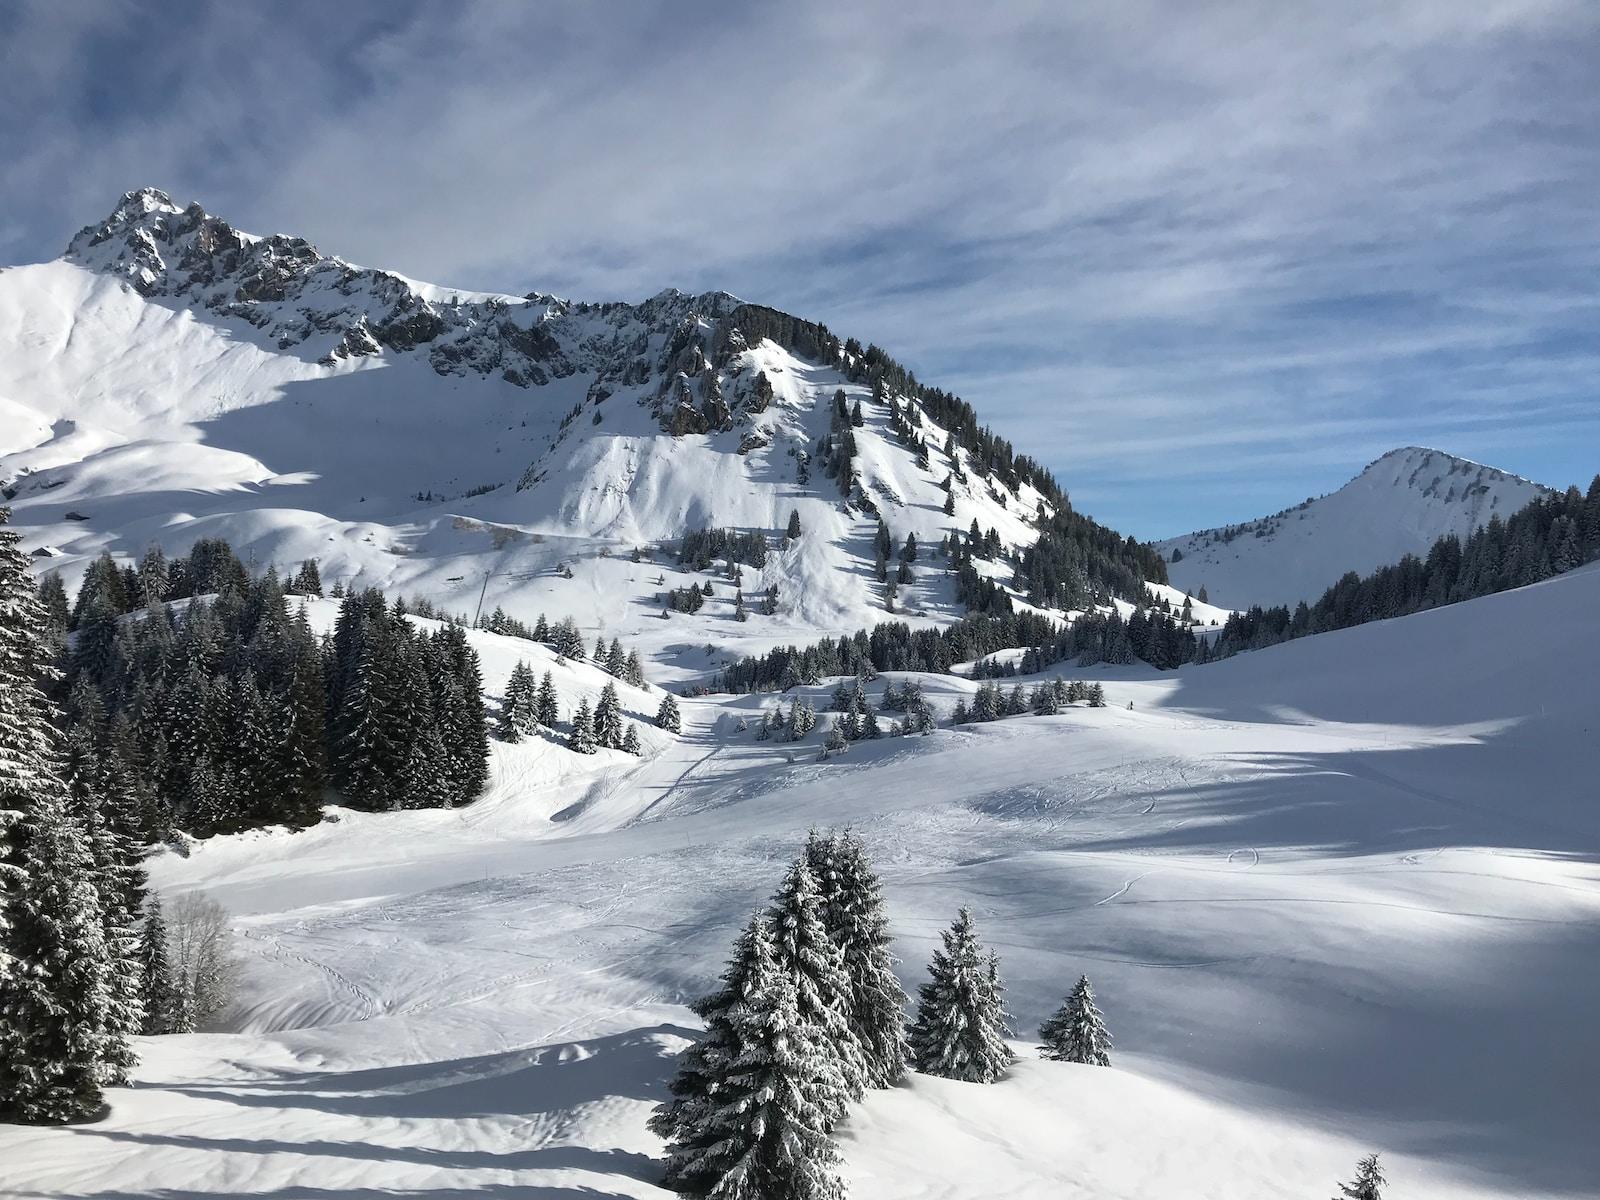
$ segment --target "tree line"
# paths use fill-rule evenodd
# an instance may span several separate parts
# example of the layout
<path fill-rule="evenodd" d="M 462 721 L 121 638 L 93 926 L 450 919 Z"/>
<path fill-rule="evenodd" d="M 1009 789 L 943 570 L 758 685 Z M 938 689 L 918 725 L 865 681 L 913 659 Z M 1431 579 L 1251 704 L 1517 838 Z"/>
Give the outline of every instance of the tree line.
<path fill-rule="evenodd" d="M 91 564 L 70 610 L 58 575 L 46 575 L 38 587 L 61 680 L 53 686 L 65 714 L 65 754 L 71 770 L 99 777 L 107 805 L 149 842 L 181 832 L 202 836 L 273 824 L 297 827 L 316 822 L 330 786 L 355 807 L 373 810 L 456 806 L 473 800 L 487 782 L 487 723 L 478 660 L 461 627 L 447 622 L 430 632 L 408 618 L 408 606 L 369 589 L 344 595 L 332 634 L 319 639 L 273 568 L 254 580 L 225 543 L 209 539 L 171 562 L 154 548 L 134 567 L 120 567 L 107 555 Z M 293 578 L 291 587 L 321 592 L 313 563 Z"/>
<path fill-rule="evenodd" d="M 1497 513 L 1463 541 L 1452 533 L 1436 540 L 1425 556 L 1408 555 L 1365 576 L 1349 572 L 1313 603 L 1262 608 L 1231 614 L 1214 644 L 1196 648 L 1197 661 L 1208 661 L 1314 634 L 1409 614 L 1536 583 L 1600 559 L 1600 478 L 1597 474 L 1585 495 L 1575 485 L 1562 493 L 1537 497 L 1504 521 Z"/>

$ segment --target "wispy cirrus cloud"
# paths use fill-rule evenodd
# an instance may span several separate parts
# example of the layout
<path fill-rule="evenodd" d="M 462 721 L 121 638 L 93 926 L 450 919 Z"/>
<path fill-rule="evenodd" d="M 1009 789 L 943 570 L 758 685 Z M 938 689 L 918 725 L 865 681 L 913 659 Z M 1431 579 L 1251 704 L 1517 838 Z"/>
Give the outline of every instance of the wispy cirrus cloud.
<path fill-rule="evenodd" d="M 628 298 L 673 286 L 735 290 L 885 345 L 927 378 L 958 389 L 1013 440 L 1056 468 L 1086 507 L 1143 535 L 1244 517 L 1329 487 L 1393 444 L 1425 442 L 1562 484 L 1600 466 L 1600 406 L 1595 405 L 1600 249 L 1592 199 L 1600 187 L 1600 13 L 1581 0 L 1335 5 L 1129 3 L 1115 6 L 822 4 L 506 4 L 196 6 L 185 21 L 153 22 L 134 4 L 22 5 L 5 30 L 2 260 L 47 257 L 125 188 L 149 182 L 198 199 L 246 228 L 300 232 L 343 256 L 458 285 Z"/>

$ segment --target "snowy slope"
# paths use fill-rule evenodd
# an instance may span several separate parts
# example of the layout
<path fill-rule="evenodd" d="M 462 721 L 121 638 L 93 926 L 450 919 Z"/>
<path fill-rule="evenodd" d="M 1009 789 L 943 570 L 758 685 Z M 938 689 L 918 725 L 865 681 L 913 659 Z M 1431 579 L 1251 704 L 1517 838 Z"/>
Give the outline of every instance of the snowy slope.
<path fill-rule="evenodd" d="M 445 290 L 329 257 L 298 238 L 257 238 L 150 189 L 128 194 L 108 219 L 81 232 L 61 260 L 0 271 L 0 475 L 28 549 L 49 548 L 69 583 L 95 553 L 136 556 L 154 542 L 179 553 L 199 537 L 224 537 L 259 568 L 319 557 L 323 575 L 425 596 L 452 612 L 473 612 L 488 575 L 487 603 L 521 618 L 573 616 L 589 635 L 621 636 L 664 663 L 662 680 L 705 672 L 708 643 L 730 655 L 873 623 L 886 615 L 870 547 L 878 510 L 899 539 L 913 532 L 926 547 L 975 520 L 1013 546 L 1030 544 L 1041 499 L 1031 486 L 971 476 L 955 485 L 955 513 L 946 516 L 941 484 L 954 464 L 940 449 L 925 468 L 889 430 L 889 408 L 830 364 L 811 360 L 753 332 L 775 316 L 722 293 L 691 296 L 669 290 L 638 304 L 578 304 L 543 295 L 516 297 Z M 764 530 L 776 548 L 790 511 L 799 510 L 806 536 L 743 581 L 748 595 L 779 587 L 779 615 L 734 623 L 732 589 L 724 586 L 699 614 L 662 621 L 659 592 L 691 581 L 662 559 L 631 563 L 631 552 L 707 524 Z M 859 484 L 847 498 L 815 459 L 839 388 L 865 413 L 854 464 Z M 944 623 L 958 615 L 945 573 L 922 569 L 899 601 L 910 620 Z M 917 410 L 922 431 L 942 448 L 947 434 Z"/>
<path fill-rule="evenodd" d="M 1235 609 L 1312 601 L 1349 570 L 1362 574 L 1411 554 L 1425 555 L 1435 540 L 1450 533 L 1463 538 L 1496 515 L 1504 519 L 1549 489 L 1525 479 L 1436 450 L 1410 446 L 1386 453 L 1340 490 L 1254 522 L 1201 531 L 1154 543 L 1168 561 L 1171 584 L 1194 593 L 1204 586 L 1212 603 Z"/>
<path fill-rule="evenodd" d="M 838 1131 L 853 1196 L 875 1200 L 1259 1200 L 1330 1195 L 1361 1153 L 1381 1149 L 1397 1198 L 1592 1196 L 1600 1164 L 1586 1097 L 1600 1063 L 1592 1016 L 1600 1002 L 1600 811 L 1592 802 L 1600 761 L 1600 672 L 1592 635 L 1600 572 L 1592 567 L 1528 588 L 1176 672 L 1101 667 L 1111 706 L 858 746 L 833 762 L 737 730 L 773 696 L 685 701 L 686 734 L 643 762 L 526 789 L 496 748 L 496 789 L 473 809 L 352 818 L 293 835 L 256 832 L 155 860 L 153 878 L 168 894 L 204 887 L 235 911 L 249 986 L 228 1032 L 149 1040 L 135 1090 L 111 1092 L 111 1118 L 79 1129 L 0 1129 L 6 1193 L 37 1197 L 490 1195 L 654 1197 L 659 1145 L 643 1125 L 693 1021 L 681 1002 L 707 987 L 737 926 L 773 886 L 808 826 L 854 823 L 881 865 L 905 983 L 914 986 L 939 929 L 965 901 L 1001 955 L 1025 1062 L 992 1088 L 923 1079 L 871 1098 Z M 1111 1071 L 1039 1063 L 1025 1037 L 1083 971 L 1092 975 L 1117 1042 Z M 925 681 L 941 710 L 973 685 L 941 675 Z"/>

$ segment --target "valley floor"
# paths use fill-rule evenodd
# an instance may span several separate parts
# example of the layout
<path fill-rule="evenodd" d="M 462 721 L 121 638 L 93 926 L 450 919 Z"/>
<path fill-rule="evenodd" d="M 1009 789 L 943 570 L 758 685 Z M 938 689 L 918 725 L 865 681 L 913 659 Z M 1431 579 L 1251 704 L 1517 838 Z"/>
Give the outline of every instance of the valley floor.
<path fill-rule="evenodd" d="M 0 1194 L 21 1197 L 516 1197 L 534 1200 L 657 1196 L 659 1143 L 643 1126 L 694 1023 L 683 1003 L 710 984 L 736 927 L 773 887 L 810 826 L 855 825 L 882 872 L 906 984 L 913 990 L 939 930 L 965 902 L 1001 956 L 1023 1059 L 1009 1080 L 988 1088 L 925 1078 L 868 1099 L 839 1131 L 852 1195 L 867 1200 L 1254 1198 L 1330 1195 L 1364 1152 L 1382 1151 L 1394 1198 L 1592 1195 L 1600 1166 L 1590 1101 L 1600 1058 L 1599 683 L 1600 573 L 1591 570 L 1513 593 L 1165 675 L 1129 668 L 1066 672 L 1105 681 L 1111 706 L 862 744 L 831 762 L 738 729 L 775 696 L 686 701 L 684 736 L 641 765 L 617 759 L 560 779 L 542 742 L 497 751 L 490 795 L 465 811 L 343 816 L 297 836 L 258 832 L 157 859 L 154 880 L 168 894 L 202 887 L 233 910 L 247 963 L 245 997 L 230 1032 L 146 1040 L 136 1087 L 113 1092 L 110 1118 L 78 1129 L 0 1129 Z M 1091 976 L 1117 1042 L 1110 1071 L 1039 1062 L 1028 1037 L 1082 972 Z M 965 681 L 931 676 L 928 691 L 945 711 Z"/>

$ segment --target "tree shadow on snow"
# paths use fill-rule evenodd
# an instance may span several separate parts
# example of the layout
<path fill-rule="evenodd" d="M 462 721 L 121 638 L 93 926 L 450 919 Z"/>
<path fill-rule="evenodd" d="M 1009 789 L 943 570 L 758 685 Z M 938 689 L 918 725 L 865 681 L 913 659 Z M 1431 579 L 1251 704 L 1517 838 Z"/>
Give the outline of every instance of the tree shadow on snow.
<path fill-rule="evenodd" d="M 255 1139 L 89 1128 L 73 1132 L 107 1141 L 229 1155 L 296 1155 L 410 1164 L 433 1171 L 580 1171 L 653 1183 L 660 1165 L 648 1155 L 624 1150 L 537 1144 L 576 1110 L 605 1101 L 621 1099 L 652 1103 L 663 1099 L 679 1041 L 697 1036 L 691 1029 L 664 1024 L 602 1038 L 448 1061 L 351 1071 L 290 1075 L 261 1082 L 173 1087 L 172 1092 L 217 1102 L 282 1110 L 286 1116 L 308 1112 L 365 1122 L 501 1121 L 508 1141 L 525 1135 L 530 1148 L 509 1150 L 381 1144 L 352 1140 Z M 629 1193 L 522 1184 L 403 1191 L 382 1189 L 322 1190 L 291 1187 L 257 1194 L 278 1197 L 314 1197 L 504 1195 L 537 1200 L 623 1196 Z M 100 1200 L 187 1200 L 212 1193 L 162 1189 L 95 1193 Z"/>

